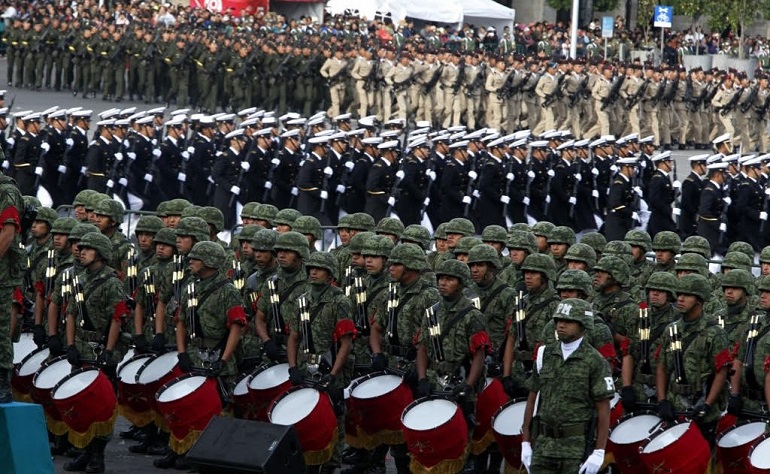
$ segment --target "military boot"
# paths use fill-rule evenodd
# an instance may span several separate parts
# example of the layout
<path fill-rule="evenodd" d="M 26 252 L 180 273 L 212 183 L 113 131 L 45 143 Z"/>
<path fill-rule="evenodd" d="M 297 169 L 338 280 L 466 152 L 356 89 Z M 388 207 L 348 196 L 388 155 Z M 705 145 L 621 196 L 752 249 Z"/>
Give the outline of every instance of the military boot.
<path fill-rule="evenodd" d="M 71 461 L 66 462 L 63 467 L 64 470 L 70 472 L 80 472 L 85 471 L 91 460 L 92 454 L 92 450 L 90 444 L 80 455 Z"/>
<path fill-rule="evenodd" d="M 0 404 L 10 403 L 13 401 L 12 392 L 10 381 L 11 374 L 9 369 L 0 369 Z"/>
<path fill-rule="evenodd" d="M 105 440 L 95 440 L 92 442 L 93 448 L 93 452 L 90 460 L 85 468 L 85 472 L 91 474 L 105 473 L 104 453 L 107 443 Z"/>
<path fill-rule="evenodd" d="M 396 468 L 397 474 L 410 474 L 410 466 L 409 468 L 410 460 L 408 457 L 394 457 L 394 461 Z"/>
<path fill-rule="evenodd" d="M 177 459 L 178 455 L 172 451 L 169 451 L 165 456 L 159 459 L 154 460 L 153 464 L 156 468 L 163 469 L 168 469 L 174 467 Z"/>

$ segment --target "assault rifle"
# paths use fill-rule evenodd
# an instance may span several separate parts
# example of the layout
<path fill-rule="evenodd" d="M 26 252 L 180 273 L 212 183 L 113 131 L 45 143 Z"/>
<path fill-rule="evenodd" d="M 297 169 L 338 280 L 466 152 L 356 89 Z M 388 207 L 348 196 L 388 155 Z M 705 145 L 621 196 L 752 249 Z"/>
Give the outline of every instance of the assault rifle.
<path fill-rule="evenodd" d="M 562 97 L 563 97 L 562 85 L 566 76 L 562 74 L 558 77 L 556 86 L 553 92 L 547 95 L 544 100 L 542 104 L 543 107 L 548 107 L 554 102 Z"/>
<path fill-rule="evenodd" d="M 759 86 L 755 86 L 750 89 L 749 94 L 740 105 L 740 111 L 744 114 L 748 112 L 755 103 L 759 92 Z"/>
<path fill-rule="evenodd" d="M 625 76 L 618 76 L 613 83 L 607 96 L 602 101 L 601 109 L 602 111 L 616 102 L 619 96 L 620 90 L 625 79 Z"/>
<path fill-rule="evenodd" d="M 334 75 L 329 77 L 326 82 L 328 88 L 329 87 L 333 86 L 344 80 L 347 74 L 351 68 L 353 63 L 353 60 L 348 60 L 344 66 Z M 285 58 L 282 65 L 286 62 Z"/>
<path fill-rule="evenodd" d="M 466 86 L 465 93 L 466 97 L 471 97 L 481 85 L 486 79 L 486 69 L 483 65 L 479 65 L 479 70 L 470 85 Z"/>
<path fill-rule="evenodd" d="M 629 98 L 625 106 L 625 110 L 631 110 L 634 106 L 638 104 L 644 96 L 649 85 L 649 80 L 646 78 L 635 94 Z"/>
<path fill-rule="evenodd" d="M 587 99 L 591 92 L 588 89 L 589 76 L 586 75 L 580 82 L 576 91 L 571 95 L 569 104 L 570 108 L 575 106 L 580 99 Z"/>
<path fill-rule="evenodd" d="M 736 107 L 741 96 L 744 90 L 743 88 L 739 88 L 733 95 L 726 105 L 720 108 L 719 112 L 721 116 L 725 116 L 729 113 Z"/>
<path fill-rule="evenodd" d="M 662 98 L 666 88 L 668 82 L 668 78 L 664 78 L 658 85 L 658 90 L 657 90 L 655 95 L 652 100 L 652 105 L 653 107 L 658 105 L 658 104 Z"/>
<path fill-rule="evenodd" d="M 364 85 L 363 87 L 365 91 L 371 91 L 375 90 L 378 81 L 377 77 L 379 73 L 380 64 L 380 60 L 374 60 L 370 73 L 367 76 L 364 81 Z"/>
<path fill-rule="evenodd" d="M 674 99 L 678 88 L 679 80 L 678 75 L 672 82 L 671 86 L 664 95 L 663 99 L 665 105 L 670 106 Z"/>
<path fill-rule="evenodd" d="M 444 65 L 440 64 L 433 72 L 433 74 L 429 80 L 423 85 L 422 90 L 423 94 L 428 94 L 434 89 L 440 78 Z"/>
<path fill-rule="evenodd" d="M 464 61 L 461 61 L 458 66 L 458 74 L 456 79 L 454 83 L 451 88 L 454 93 L 457 93 L 460 89 L 465 80 L 466 73 L 465 72 L 465 65 Z"/>

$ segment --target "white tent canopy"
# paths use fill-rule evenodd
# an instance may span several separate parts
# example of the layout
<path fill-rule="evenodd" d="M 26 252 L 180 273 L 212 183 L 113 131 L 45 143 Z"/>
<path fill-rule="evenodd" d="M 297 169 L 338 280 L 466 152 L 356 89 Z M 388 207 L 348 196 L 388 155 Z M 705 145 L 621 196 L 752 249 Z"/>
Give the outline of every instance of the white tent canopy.
<path fill-rule="evenodd" d="M 357 12 L 361 16 L 371 20 L 378 16 L 390 13 L 393 21 L 397 22 L 407 17 L 442 24 L 448 24 L 473 23 L 477 26 L 490 25 L 500 29 L 507 24 L 511 28 L 516 11 L 498 4 L 491 0 L 328 0 L 327 9 L 333 14 L 342 14 L 347 10 Z"/>
<path fill-rule="evenodd" d="M 463 23 L 472 24 L 476 26 L 494 26 L 498 32 L 498 37 L 502 38 L 502 30 L 506 25 L 513 31 L 513 24 L 515 16 L 515 10 L 499 4 L 492 0 L 461 0 L 464 18 Z"/>

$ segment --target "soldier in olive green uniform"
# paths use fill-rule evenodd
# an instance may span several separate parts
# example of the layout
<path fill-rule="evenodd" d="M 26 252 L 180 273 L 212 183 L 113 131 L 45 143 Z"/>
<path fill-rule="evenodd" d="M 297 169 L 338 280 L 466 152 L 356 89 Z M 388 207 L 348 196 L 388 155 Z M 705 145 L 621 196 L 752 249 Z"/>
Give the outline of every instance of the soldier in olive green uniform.
<path fill-rule="evenodd" d="M 755 305 L 750 304 L 750 299 L 754 294 L 755 290 L 754 277 L 744 269 L 734 269 L 722 277 L 721 286 L 723 290 L 723 299 L 727 305 L 714 314 L 705 315 L 724 329 L 729 343 L 735 347 L 733 356 L 737 351 L 740 341 L 748 326 L 750 318 L 755 312 Z"/>
<path fill-rule="evenodd" d="M 155 334 L 155 309 L 159 293 L 161 279 L 165 268 L 171 264 L 173 257 L 176 253 L 176 234 L 174 230 L 167 228 L 161 228 L 153 237 L 153 250 L 155 262 L 150 266 L 142 268 L 138 276 L 139 282 L 135 299 L 134 324 L 135 334 L 133 340 L 137 353 L 143 353 L 149 350 L 149 342 Z M 174 334 L 173 328 L 169 325 L 165 329 L 164 333 L 167 340 L 173 340 Z"/>
<path fill-rule="evenodd" d="M 138 247 L 138 253 L 137 257 L 139 270 L 152 266 L 157 262 L 156 257 L 156 251 L 154 243 L 154 238 L 157 233 L 163 226 L 162 220 L 156 216 L 141 216 L 137 222 L 135 231 Z"/>
<path fill-rule="evenodd" d="M 120 203 L 112 199 L 106 199 L 99 202 L 94 208 L 94 213 L 96 217 L 94 224 L 99 228 L 102 233 L 111 240 L 113 252 L 109 265 L 117 271 L 120 279 L 123 280 L 127 266 L 127 258 L 129 249 L 132 245 L 125 235 L 118 229 L 123 221 L 123 208 Z"/>
<path fill-rule="evenodd" d="M 622 290 L 628 283 L 630 276 L 629 266 L 621 258 L 611 255 L 603 256 L 594 268 L 595 272 L 593 283 L 596 294 L 593 300 L 594 310 L 609 324 L 612 329 L 619 357 L 624 357 L 628 351 L 629 344 L 638 337 L 638 303 L 630 294 Z"/>
<path fill-rule="evenodd" d="M 570 246 L 576 244 L 576 237 L 574 231 L 570 228 L 566 226 L 557 226 L 548 234 L 547 239 L 549 250 L 555 264 L 555 278 L 558 279 L 558 277 L 567 267 L 567 263 L 564 258 Z"/>
<path fill-rule="evenodd" d="M 653 264 L 647 260 L 646 255 L 652 248 L 652 240 L 647 232 L 637 230 L 631 230 L 625 234 L 624 240 L 632 247 L 633 257 L 632 265 L 630 266 L 631 276 L 642 286 L 646 285 L 647 280 L 653 271 Z"/>
<path fill-rule="evenodd" d="M 506 247 L 508 247 L 510 264 L 503 269 L 499 276 L 499 278 L 506 282 L 510 286 L 515 289 L 519 289 L 523 284 L 523 276 L 520 268 L 527 256 L 533 254 L 537 253 L 537 241 L 535 236 L 531 232 L 519 230 L 512 230 L 508 236 Z"/>

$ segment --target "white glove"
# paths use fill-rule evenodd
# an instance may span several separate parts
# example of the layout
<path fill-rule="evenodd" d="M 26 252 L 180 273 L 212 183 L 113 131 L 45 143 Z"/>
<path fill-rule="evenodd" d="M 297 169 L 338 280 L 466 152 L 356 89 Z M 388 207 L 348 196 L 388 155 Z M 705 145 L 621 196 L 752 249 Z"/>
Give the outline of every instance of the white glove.
<path fill-rule="evenodd" d="M 4 160 L 2 163 L 2 168 L 6 170 L 9 169 L 10 165 L 8 160 Z"/>
<path fill-rule="evenodd" d="M 598 176 L 600 173 L 598 169 L 596 168 L 592 168 L 591 172 L 594 176 Z"/>
<path fill-rule="evenodd" d="M 330 177 L 333 175 L 333 171 L 331 167 L 328 166 L 324 168 L 323 172 L 325 176 Z"/>
<path fill-rule="evenodd" d="M 297 196 L 299 191 L 297 187 L 292 187 L 291 192 L 292 195 Z"/>
<path fill-rule="evenodd" d="M 114 188 L 114 181 L 111 179 L 109 179 L 106 184 L 106 186 L 109 190 L 110 189 Z"/>
<path fill-rule="evenodd" d="M 352 172 L 355 166 L 355 165 L 352 161 L 348 161 L 343 165 L 351 172 Z"/>
<path fill-rule="evenodd" d="M 191 155 L 195 153 L 195 148 L 193 146 L 189 146 L 186 151 Z"/>
<path fill-rule="evenodd" d="M 500 202 L 501 202 L 504 204 L 509 204 L 510 202 L 510 197 L 506 195 L 502 195 L 500 198 Z"/>
<path fill-rule="evenodd" d="M 534 179 L 536 175 L 534 171 L 531 170 L 527 172 L 527 176 L 531 179 Z"/>
<path fill-rule="evenodd" d="M 280 164 L 280 160 L 278 158 L 274 158 L 271 160 L 271 164 L 274 166 L 278 166 Z"/>
<path fill-rule="evenodd" d="M 124 187 L 126 187 L 128 184 L 128 182 L 126 178 L 120 178 L 119 180 L 119 184 Z"/>
<path fill-rule="evenodd" d="M 765 189 L 765 195 L 770 196 L 770 187 L 769 187 Z"/>
<path fill-rule="evenodd" d="M 62 174 L 66 173 L 67 169 L 68 168 L 64 165 L 59 165 L 57 169 L 58 172 Z"/>
<path fill-rule="evenodd" d="M 11 137 L 9 137 L 6 141 L 9 146 L 13 146 L 15 143 L 15 139 Z"/>
<path fill-rule="evenodd" d="M 152 155 L 156 157 L 160 157 L 161 156 L 161 152 L 160 149 L 156 149 L 158 148 L 154 149 L 153 148 Z"/>
<path fill-rule="evenodd" d="M 336 186 L 336 192 L 339 194 L 344 194 L 346 190 L 346 186 L 340 184 Z"/>
<path fill-rule="evenodd" d="M 188 161 L 190 157 L 190 154 L 186 151 L 182 151 L 181 154 L 182 158 L 186 161 Z"/>
<path fill-rule="evenodd" d="M 639 216 L 637 212 L 633 212 L 632 217 L 633 220 L 637 221 L 639 220 Z"/>
<path fill-rule="evenodd" d="M 604 462 L 605 453 L 605 449 L 595 449 L 586 461 L 580 466 L 579 474 L 597 474 L 599 470 L 602 466 Z"/>
<path fill-rule="evenodd" d="M 320 194 L 320 198 L 323 200 L 327 200 L 328 198 L 328 192 L 326 191 L 321 191 Z"/>
<path fill-rule="evenodd" d="M 157 146 L 158 141 L 156 140 L 158 139 L 153 138 L 151 141 L 152 147 Z"/>
<path fill-rule="evenodd" d="M 183 182 L 187 181 L 186 180 L 186 174 L 181 172 L 179 172 L 177 177 L 178 181 Z"/>
<path fill-rule="evenodd" d="M 46 142 L 42 142 L 40 146 L 40 147 L 46 154 L 50 149 L 50 144 Z"/>
<path fill-rule="evenodd" d="M 724 203 L 728 205 L 728 207 L 731 203 L 732 202 L 730 197 L 728 196 L 727 196 L 723 198 Z"/>
<path fill-rule="evenodd" d="M 462 203 L 466 204 L 470 204 L 471 202 L 471 197 L 469 196 L 464 196 L 462 200 Z"/>
<path fill-rule="evenodd" d="M 71 148 L 74 144 L 74 140 L 72 138 L 68 138 L 65 140 L 65 144 L 66 146 Z M 10 139 L 8 140 L 9 144 L 12 139 Z"/>
<path fill-rule="evenodd" d="M 581 181 L 582 179 L 582 174 L 578 173 L 577 172 L 574 176 L 577 181 Z"/>
<path fill-rule="evenodd" d="M 593 190 L 592 193 L 592 197 L 597 198 L 599 198 L 599 191 L 597 190 Z"/>
<path fill-rule="evenodd" d="M 248 161 L 242 161 L 241 163 L 241 167 L 243 171 L 248 172 L 250 168 L 250 165 Z"/>
<path fill-rule="evenodd" d="M 545 199 L 546 204 L 551 202 L 551 198 L 550 195 L 547 195 Z"/>
<path fill-rule="evenodd" d="M 521 464 L 523 464 L 529 473 L 530 469 L 532 460 L 532 448 L 530 442 L 522 442 L 521 447 Z"/>
<path fill-rule="evenodd" d="M 86 175 L 87 173 L 87 168 L 86 166 L 82 166 L 80 170 L 80 172 L 82 175 Z"/>
<path fill-rule="evenodd" d="M 216 184 L 215 183 L 213 179 L 212 176 L 208 176 L 207 181 L 212 184 Z"/>
<path fill-rule="evenodd" d="M 681 187 L 681 182 L 677 180 L 676 180 L 672 183 L 672 187 L 676 189 L 682 188 Z"/>
<path fill-rule="evenodd" d="M 617 166 L 613 164 L 612 166 L 611 164 L 610 171 L 613 173 L 617 172 L 618 168 Z"/>
<path fill-rule="evenodd" d="M 387 201 L 389 206 L 394 207 L 396 203 L 396 199 L 392 196 L 390 197 L 389 197 Z"/>
<path fill-rule="evenodd" d="M 577 201 L 576 198 L 577 197 L 570 197 L 568 201 L 570 205 L 575 205 Z"/>
<path fill-rule="evenodd" d="M 507 181 L 513 181 L 515 178 L 514 174 L 512 173 L 507 173 L 506 176 Z"/>
<path fill-rule="evenodd" d="M 130 143 L 128 139 L 125 139 L 123 142 L 123 146 L 127 148 L 130 147 Z"/>
<path fill-rule="evenodd" d="M 429 172 L 429 176 L 432 181 L 435 181 L 436 179 L 436 175 L 435 171 L 431 170 Z"/>
<path fill-rule="evenodd" d="M 123 160 L 123 154 L 120 152 L 114 154 L 115 159 L 119 162 Z"/>
<path fill-rule="evenodd" d="M 272 187 L 272 183 L 270 181 L 266 181 L 264 186 L 266 190 L 267 189 L 271 189 Z"/>
<path fill-rule="evenodd" d="M 35 169 L 35 174 L 39 176 L 42 176 L 43 174 L 43 168 L 41 166 L 37 166 Z"/>
<path fill-rule="evenodd" d="M 768 213 L 764 211 L 762 211 L 759 216 L 760 220 L 765 221 L 766 221 L 768 217 Z"/>
<path fill-rule="evenodd" d="M 636 193 L 640 196 L 644 195 L 642 190 L 641 187 L 637 186 L 636 185 L 633 189 L 635 193 Z"/>
<path fill-rule="evenodd" d="M 476 172 L 471 170 L 471 171 L 468 172 L 468 176 L 471 181 L 475 180 L 477 177 L 478 176 Z"/>
<path fill-rule="evenodd" d="M 396 178 L 400 180 L 404 180 L 403 179 L 405 175 L 405 174 L 403 170 L 398 170 L 396 173 Z"/>
<path fill-rule="evenodd" d="M 720 224 L 719 228 L 720 232 L 725 232 L 727 230 L 727 226 L 724 222 Z"/>
<path fill-rule="evenodd" d="M 133 152 L 128 152 L 127 155 L 128 159 L 131 160 L 135 160 L 136 158 L 136 154 Z"/>
<path fill-rule="evenodd" d="M 674 207 L 676 208 L 673 208 L 673 215 L 676 217 L 681 215 L 681 210 L 682 209 Z"/>
<path fill-rule="evenodd" d="M 233 186 L 230 188 L 230 192 L 235 195 L 239 195 L 241 190 L 240 189 L 238 186 Z"/>
<path fill-rule="evenodd" d="M 430 198 L 428 197 L 426 197 L 423 203 L 423 204 L 425 207 L 429 206 L 430 202 Z"/>
<path fill-rule="evenodd" d="M 473 197 L 478 199 L 479 197 L 480 199 L 480 192 L 478 190 L 474 190 L 472 194 Z"/>
<path fill-rule="evenodd" d="M 550 169 L 549 169 L 547 173 L 548 176 L 552 178 L 556 175 L 555 174 L 554 170 Z"/>
<path fill-rule="evenodd" d="M 526 206 L 528 206 L 530 204 L 530 200 L 529 198 L 525 196 L 522 200 L 522 203 Z"/>

